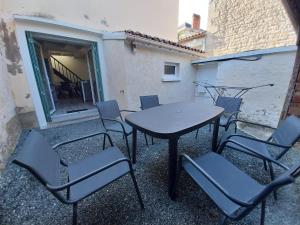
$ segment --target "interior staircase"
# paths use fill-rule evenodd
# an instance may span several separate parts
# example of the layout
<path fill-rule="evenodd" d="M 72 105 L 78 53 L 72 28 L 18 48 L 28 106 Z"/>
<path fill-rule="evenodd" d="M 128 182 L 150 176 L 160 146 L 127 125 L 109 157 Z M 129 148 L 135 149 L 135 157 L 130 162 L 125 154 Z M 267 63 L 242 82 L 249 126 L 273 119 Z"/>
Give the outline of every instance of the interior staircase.
<path fill-rule="evenodd" d="M 54 74 L 62 80 L 61 85 L 59 88 L 59 95 L 61 95 L 65 92 L 67 92 L 70 98 L 71 97 L 80 97 L 82 96 L 81 83 L 82 79 L 74 72 L 54 57 L 50 56 L 51 65 L 53 70 Z"/>

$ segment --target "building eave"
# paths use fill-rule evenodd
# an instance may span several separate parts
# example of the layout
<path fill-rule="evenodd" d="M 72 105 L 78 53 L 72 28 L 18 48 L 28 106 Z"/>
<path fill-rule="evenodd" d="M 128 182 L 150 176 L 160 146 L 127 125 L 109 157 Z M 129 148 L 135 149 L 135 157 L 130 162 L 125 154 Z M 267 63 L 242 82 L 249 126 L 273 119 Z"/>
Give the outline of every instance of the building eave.
<path fill-rule="evenodd" d="M 14 15 L 14 20 L 17 22 L 24 22 L 42 25 L 49 25 L 64 28 L 66 28 L 77 31 L 92 33 L 96 35 L 98 35 L 102 37 L 104 33 L 105 32 L 89 28 L 80 26 L 73 24 L 65 22 L 58 20 L 51 19 L 38 17 L 32 16 L 26 16 L 18 15 Z"/>
<path fill-rule="evenodd" d="M 192 61 L 192 64 L 203 64 L 221 61 L 232 60 L 240 58 L 244 58 L 257 56 L 262 55 L 267 55 L 279 53 L 294 52 L 298 51 L 297 50 L 297 46 L 293 45 L 289 46 L 265 49 L 254 50 L 252 51 L 248 51 L 232 54 L 223 55 L 219 56 L 205 58 Z"/>

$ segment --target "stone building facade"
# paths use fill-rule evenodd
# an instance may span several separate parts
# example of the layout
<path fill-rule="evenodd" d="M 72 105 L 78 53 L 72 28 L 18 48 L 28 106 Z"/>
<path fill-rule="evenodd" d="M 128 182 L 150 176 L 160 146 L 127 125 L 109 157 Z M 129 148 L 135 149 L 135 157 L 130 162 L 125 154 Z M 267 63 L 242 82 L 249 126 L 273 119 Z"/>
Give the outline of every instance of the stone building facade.
<path fill-rule="evenodd" d="M 209 11 L 207 31 L 206 51 L 210 55 L 214 56 L 234 53 L 258 49 L 262 49 L 286 46 L 296 44 L 296 33 L 280 0 L 255 0 L 251 1 L 245 0 L 211 0 L 209 6 Z"/>

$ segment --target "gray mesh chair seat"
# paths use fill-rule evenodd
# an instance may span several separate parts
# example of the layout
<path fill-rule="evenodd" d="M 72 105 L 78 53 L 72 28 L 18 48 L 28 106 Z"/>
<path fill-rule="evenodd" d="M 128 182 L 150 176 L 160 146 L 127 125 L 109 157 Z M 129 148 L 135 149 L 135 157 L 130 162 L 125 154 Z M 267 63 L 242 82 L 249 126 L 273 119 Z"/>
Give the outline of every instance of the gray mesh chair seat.
<path fill-rule="evenodd" d="M 295 178 L 299 175 L 300 164 L 290 169 L 283 165 L 275 161 L 277 165 L 287 170 L 284 174 L 269 184 L 263 185 L 259 183 L 237 167 L 220 155 L 214 152 L 210 152 L 202 156 L 192 159 L 188 156 L 184 154 L 180 156 L 179 165 L 179 170 L 177 180 L 178 184 L 179 180 L 180 171 L 184 170 L 200 187 L 212 200 L 222 212 L 224 216 L 220 222 L 220 224 L 224 224 L 228 218 L 235 220 L 240 220 L 251 212 L 258 204 L 262 203 L 261 212 L 261 225 L 264 225 L 265 209 L 265 198 L 276 189 L 283 186 L 294 182 Z M 175 196 L 176 189 L 176 185 L 175 186 L 173 192 L 173 196 Z"/>
<path fill-rule="evenodd" d="M 255 180 L 250 177 L 231 163 L 221 156 L 215 153 L 211 152 L 201 157 L 198 157 L 192 160 L 204 170 L 219 184 L 225 189 L 226 189 L 231 196 L 242 201 L 247 202 L 254 198 L 256 196 L 263 190 L 264 186 L 260 184 Z M 228 198 L 221 192 L 201 173 L 188 161 L 183 161 L 182 166 L 184 169 L 203 190 L 216 204 L 223 212 L 231 218 L 235 218 L 237 216 L 237 212 L 243 208 L 232 201 Z"/>
<path fill-rule="evenodd" d="M 122 162 L 113 167 L 106 169 L 106 170 L 70 187 L 70 201 L 77 201 L 93 193 L 101 187 L 103 187 L 126 174 L 130 171 L 130 169 L 127 162 Z M 69 165 L 68 170 L 69 179 L 72 180 L 90 173 L 115 161 L 124 157 L 124 155 L 118 148 L 114 147 L 110 147 L 99 153 L 92 155 L 87 158 Z"/>
<path fill-rule="evenodd" d="M 256 142 L 239 136 L 233 136 L 229 139 L 232 140 L 241 144 L 241 145 L 236 144 L 231 142 L 227 143 L 226 147 L 233 148 L 244 151 L 250 154 L 251 155 L 256 154 L 247 150 L 247 149 L 251 149 L 261 155 L 267 157 L 271 157 L 271 155 L 268 149 L 266 144 L 260 142 Z M 241 146 L 245 146 L 246 147 L 241 147 Z"/>
<path fill-rule="evenodd" d="M 220 118 L 219 126 L 224 127 L 226 131 L 227 131 L 230 125 L 233 124 L 235 127 L 235 133 L 237 130 L 237 126 L 235 122 L 235 118 L 236 120 L 238 115 L 239 114 L 242 101 L 242 98 L 227 97 L 223 96 L 218 96 L 217 100 L 215 105 L 220 107 L 224 108 L 224 113 Z M 197 128 L 196 137 L 197 138 L 199 130 Z M 209 128 L 211 128 L 211 124 L 209 124 Z"/>
<path fill-rule="evenodd" d="M 114 122 L 106 124 L 105 126 L 108 131 L 111 131 L 123 133 L 125 130 L 126 135 L 130 135 L 132 132 L 132 127 L 126 123 L 122 121 L 119 121 L 119 123 L 114 123 Z M 123 126 L 123 127 L 120 124 L 120 122 Z M 122 128 L 124 127 L 124 129 Z"/>
<path fill-rule="evenodd" d="M 158 95 L 150 95 L 146 96 L 140 96 L 141 109 L 143 110 L 151 108 L 158 106 L 160 106 Z"/>
<path fill-rule="evenodd" d="M 136 111 L 128 110 L 120 110 L 120 109 L 116 100 L 110 100 L 106 101 L 98 102 L 96 105 L 97 108 L 99 113 L 100 119 L 104 128 L 106 131 L 122 133 L 125 138 L 126 145 L 127 149 L 128 156 L 131 160 L 130 151 L 128 140 L 128 136 L 132 134 L 132 129 L 128 124 L 124 122 L 121 112 L 134 112 Z M 104 143 L 106 139 L 104 137 Z"/>
<path fill-rule="evenodd" d="M 13 161 L 16 164 L 29 170 L 57 199 L 63 203 L 73 205 L 73 224 L 77 224 L 77 207 L 78 201 L 90 195 L 99 190 L 108 184 L 120 178 L 126 174 L 130 173 L 140 203 L 142 208 L 144 208 L 140 193 L 136 182 L 131 162 L 128 158 L 125 157 L 117 147 L 114 147 L 110 136 L 106 133 L 96 133 L 68 141 L 63 142 L 51 147 L 42 135 L 38 132 L 33 130 L 29 134 L 25 141 L 21 150 L 17 156 Z M 56 151 L 60 146 L 96 136 L 100 135 L 106 135 L 111 145 L 111 147 L 105 149 L 105 145 L 103 145 L 103 151 L 100 151 L 82 160 L 73 163 L 69 165 L 62 159 L 61 159 Z M 60 171 L 63 166 L 68 174 L 68 179 L 67 183 L 62 184 L 63 178 Z"/>
<path fill-rule="evenodd" d="M 223 114 L 220 118 L 219 126 L 225 127 L 228 123 L 229 121 L 229 117 L 227 116 L 223 116 Z"/>
<path fill-rule="evenodd" d="M 155 107 L 162 105 L 159 103 L 159 99 L 158 95 L 149 95 L 145 96 L 140 96 L 141 109 L 144 110 Z M 148 146 L 147 136 L 148 135 L 144 134 L 146 143 Z M 151 137 L 152 142 L 152 146 L 154 144 L 153 137 Z"/>
<path fill-rule="evenodd" d="M 228 135 L 222 142 L 218 150 L 220 154 L 226 148 L 232 149 L 243 150 L 243 152 L 256 157 L 262 158 L 264 162 L 265 169 L 267 170 L 268 165 L 271 179 L 272 181 L 274 178 L 274 173 L 271 161 L 269 159 L 273 159 L 278 160 L 290 150 L 300 137 L 300 119 L 293 115 L 288 117 L 280 123 L 278 127 L 267 140 L 262 140 L 257 138 L 241 135 L 234 134 Z M 239 122 L 268 128 L 271 128 L 268 126 L 241 120 L 235 119 L 234 123 L 235 122 Z M 276 192 L 274 192 L 274 196 L 276 200 Z M 272 148 L 274 151 L 270 152 Z"/>
<path fill-rule="evenodd" d="M 228 129 L 227 124 L 228 126 L 228 122 L 236 118 L 237 118 L 239 111 L 240 113 L 240 107 L 242 102 L 242 98 L 226 97 L 222 96 L 218 96 L 217 100 L 216 101 L 216 106 L 223 107 L 224 109 L 224 116 L 221 117 L 220 126 L 221 126 L 225 127 L 226 131 Z M 236 124 L 234 124 L 235 126 L 235 130 L 236 128 Z"/>

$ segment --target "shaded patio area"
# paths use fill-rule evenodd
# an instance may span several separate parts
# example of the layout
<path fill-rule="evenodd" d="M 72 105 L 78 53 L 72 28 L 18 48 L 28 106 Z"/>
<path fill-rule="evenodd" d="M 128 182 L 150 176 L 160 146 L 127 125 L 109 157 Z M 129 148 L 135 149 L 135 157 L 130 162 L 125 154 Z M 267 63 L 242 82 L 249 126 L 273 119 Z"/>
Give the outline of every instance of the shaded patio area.
<path fill-rule="evenodd" d="M 138 132 L 137 153 L 137 161 L 135 174 L 145 206 L 145 210 L 141 211 L 129 174 L 80 202 L 78 206 L 78 220 L 79 224 L 190 224 L 217 224 L 220 217 L 220 212 L 204 192 L 183 172 L 177 189 L 178 197 L 176 201 L 171 201 L 167 193 L 168 144 L 166 140 L 155 139 L 154 144 L 147 147 L 142 134 Z M 62 204 L 41 185 L 37 181 L 29 172 L 9 162 L 0 181 L 0 224 L 72 224 L 72 206 Z M 280 224 L 291 225 L 300 224 L 299 212 L 300 208 L 300 184 L 299 179 L 296 184 L 279 189 L 277 202 L 271 194 L 267 199 L 266 218 L 266 224 Z M 99 120 L 90 121 L 41 131 L 52 145 L 62 141 L 93 133 L 102 129 Z M 212 134 L 207 127 L 201 128 L 197 139 L 195 139 L 195 132 L 182 136 L 179 141 L 179 153 L 186 153 L 191 156 L 201 155 L 210 150 Z M 65 147 L 60 147 L 60 154 L 66 161 L 71 162 L 81 159 L 102 149 L 102 137 L 96 137 L 73 143 Z M 263 162 L 240 153 L 235 153 L 230 150 L 225 150 L 223 154 L 231 161 L 262 183 L 269 183 L 268 173 L 263 168 Z M 240 222 L 229 221 L 229 224 L 259 224 L 260 207 L 258 207 Z M 300 152 L 296 149 L 292 149 L 281 161 L 287 165 L 292 165 L 300 161 Z M 115 144 L 126 154 L 126 147 L 122 136 L 115 133 L 111 135 Z M 11 158 L 21 149 L 22 143 L 28 131 L 23 131 L 19 144 Z M 280 174 L 280 170 L 276 167 L 276 175 Z M 220 135 L 224 131 L 220 128 Z"/>

